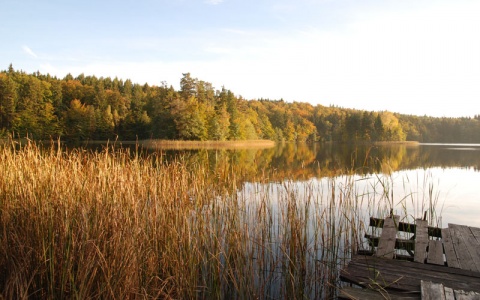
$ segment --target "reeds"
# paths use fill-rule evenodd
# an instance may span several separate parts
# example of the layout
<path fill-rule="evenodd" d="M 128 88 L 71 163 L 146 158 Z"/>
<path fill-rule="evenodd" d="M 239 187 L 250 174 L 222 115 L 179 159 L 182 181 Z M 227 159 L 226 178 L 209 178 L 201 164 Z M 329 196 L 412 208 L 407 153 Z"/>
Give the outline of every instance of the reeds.
<path fill-rule="evenodd" d="M 275 146 L 275 142 L 270 140 L 247 140 L 225 141 L 193 141 L 171 140 L 157 140 L 152 139 L 140 141 L 141 145 L 146 148 L 151 149 L 175 149 L 179 150 L 194 149 L 259 149 L 271 148 Z"/>
<path fill-rule="evenodd" d="M 85 298 L 242 299 L 335 298 L 339 270 L 359 244 L 365 218 L 365 194 L 358 195 L 353 177 L 347 176 L 333 180 L 298 182 L 294 181 L 270 182 L 268 174 L 262 174 L 251 183 L 240 182 L 237 176 L 240 172 L 228 162 L 214 169 L 180 159 L 167 162 L 159 155 L 140 156 L 125 150 L 114 151 L 107 147 L 101 152 L 74 151 L 63 152 L 58 144 L 43 150 L 31 142 L 19 148 L 15 143 L 0 150 L 0 295 L 7 299 L 38 298 L 46 299 Z"/>

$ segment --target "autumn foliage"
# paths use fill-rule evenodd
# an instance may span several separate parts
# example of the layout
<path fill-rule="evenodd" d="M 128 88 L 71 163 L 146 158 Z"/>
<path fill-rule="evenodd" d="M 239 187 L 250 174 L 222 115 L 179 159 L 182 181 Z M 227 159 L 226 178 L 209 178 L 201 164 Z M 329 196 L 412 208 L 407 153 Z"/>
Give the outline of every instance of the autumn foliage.
<path fill-rule="evenodd" d="M 304 102 L 292 102 L 264 99 L 247 100 L 225 88 L 217 90 L 210 83 L 191 77 L 190 73 L 185 73 L 180 81 L 180 91 L 164 84 L 157 86 L 142 85 L 126 80 L 80 75 L 74 78 L 70 73 L 62 79 L 38 73 L 30 74 L 14 70 L 12 66 L 7 70 L 0 72 L 0 137 L 12 134 L 38 139 L 61 138 L 65 140 L 102 140 L 111 139 L 134 140 L 151 138 L 169 140 L 212 140 L 217 141 L 266 139 L 280 141 L 310 141 L 359 142 L 412 140 L 433 142 L 480 142 L 480 118 L 439 118 L 407 116 L 386 111 L 372 112 L 330 106 L 314 105 Z"/>

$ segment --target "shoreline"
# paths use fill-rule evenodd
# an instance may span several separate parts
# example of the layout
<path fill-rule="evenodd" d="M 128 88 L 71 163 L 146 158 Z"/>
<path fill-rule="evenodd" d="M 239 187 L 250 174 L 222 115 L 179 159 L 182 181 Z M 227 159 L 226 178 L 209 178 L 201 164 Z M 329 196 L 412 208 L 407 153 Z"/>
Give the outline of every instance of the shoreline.
<path fill-rule="evenodd" d="M 420 145 L 420 142 L 416 141 L 376 141 L 378 142 L 373 142 L 374 145 L 403 145 L 412 146 L 416 146 Z"/>
<path fill-rule="evenodd" d="M 140 140 L 138 144 L 151 149 L 153 148 L 158 149 L 169 149 L 173 150 L 178 149 L 244 149 L 262 149 L 271 148 L 275 147 L 276 143 L 275 141 L 267 140 L 252 140 L 230 141 L 191 141 L 169 140 Z"/>

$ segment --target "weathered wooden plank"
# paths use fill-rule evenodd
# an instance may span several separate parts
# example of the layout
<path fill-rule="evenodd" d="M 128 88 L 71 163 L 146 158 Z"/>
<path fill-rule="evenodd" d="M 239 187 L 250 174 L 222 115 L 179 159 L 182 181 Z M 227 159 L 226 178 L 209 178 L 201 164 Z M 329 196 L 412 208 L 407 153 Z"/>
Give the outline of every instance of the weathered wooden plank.
<path fill-rule="evenodd" d="M 402 239 L 398 238 L 396 239 L 395 248 L 397 249 L 414 250 L 415 241 L 410 239 Z M 368 239 L 370 243 L 370 245 L 376 247 L 379 245 L 380 237 L 375 236 L 367 234 L 363 236 Z"/>
<path fill-rule="evenodd" d="M 415 233 L 416 229 L 416 225 L 404 222 L 399 222 L 398 225 L 398 231 L 401 231 L 411 233 Z M 384 220 L 383 219 L 370 217 L 370 222 L 369 226 L 375 227 L 382 228 L 384 224 Z M 428 235 L 430 236 L 437 237 L 441 237 L 441 228 L 428 226 Z"/>
<path fill-rule="evenodd" d="M 471 277 L 480 282 L 480 272 L 476 272 L 468 270 L 454 268 L 450 268 L 443 266 L 424 264 L 420 264 L 412 262 L 400 260 L 392 260 L 384 259 L 372 256 L 356 255 L 355 253 L 350 261 L 350 263 L 368 265 L 375 267 L 376 266 L 391 266 L 392 269 L 398 269 L 400 270 L 404 268 L 418 270 L 419 272 L 428 271 L 446 274 L 463 275 L 461 276 Z"/>
<path fill-rule="evenodd" d="M 416 222 L 416 232 L 414 259 L 415 262 L 424 263 L 426 256 L 426 250 L 428 243 L 428 230 L 427 232 L 428 222 L 425 220 L 417 219 Z"/>
<path fill-rule="evenodd" d="M 461 225 L 460 228 L 465 244 L 466 242 L 467 249 L 472 257 L 473 260 L 477 269 L 476 271 L 480 271 L 480 244 L 475 237 L 472 231 L 472 228 L 467 226 Z"/>
<path fill-rule="evenodd" d="M 471 255 L 473 260 L 475 261 L 475 265 L 477 266 L 477 271 L 480 271 L 480 242 L 475 235 L 474 231 L 476 231 L 475 227 L 470 227 L 464 226 L 463 230 L 465 230 L 465 234 L 468 234 L 467 243 L 468 243 L 467 248 Z"/>
<path fill-rule="evenodd" d="M 376 292 L 366 289 L 362 289 L 350 287 L 344 287 L 340 289 L 339 294 L 339 299 L 343 299 L 362 300 L 369 300 L 367 299 L 378 300 L 385 299 L 382 295 Z"/>
<path fill-rule="evenodd" d="M 420 295 L 403 295 L 390 292 L 388 293 L 381 291 L 376 291 L 368 289 L 363 289 L 351 287 L 344 287 L 339 290 L 339 299 L 364 300 L 383 300 L 387 299 L 396 300 L 419 300 L 421 299 Z"/>
<path fill-rule="evenodd" d="M 422 300 L 445 300 L 444 286 L 441 284 L 437 283 L 433 283 L 429 281 L 423 281 L 422 279 L 421 284 L 421 294 Z"/>
<path fill-rule="evenodd" d="M 480 242 L 480 228 L 474 227 L 469 227 L 477 241 L 478 242 Z"/>
<path fill-rule="evenodd" d="M 385 218 L 385 221 L 378 247 L 375 256 L 379 257 L 383 257 L 393 259 L 395 252 L 395 245 L 396 239 L 397 227 L 399 220 L 399 216 L 395 214 L 394 218 L 390 217 Z"/>
<path fill-rule="evenodd" d="M 445 299 L 448 300 L 455 300 L 455 296 L 454 291 L 453 289 L 448 287 L 444 287 Z"/>
<path fill-rule="evenodd" d="M 395 255 L 395 259 L 402 260 L 414 261 L 413 260 L 413 256 L 401 254 L 396 253 Z M 371 256 L 375 255 L 375 251 L 369 250 L 365 250 L 359 249 L 356 254 L 360 255 L 364 255 Z"/>
<path fill-rule="evenodd" d="M 407 292 L 412 293 L 420 293 L 421 287 L 421 280 L 444 284 L 456 290 L 470 290 L 480 292 L 480 273 L 466 270 L 435 265 L 425 264 L 389 259 L 384 259 L 372 256 L 359 256 L 355 255 L 350 262 L 347 267 L 340 271 L 340 278 L 345 281 L 351 282 L 364 287 L 381 287 L 387 289 Z"/>
<path fill-rule="evenodd" d="M 466 292 L 462 290 L 455 290 L 454 292 L 456 300 L 480 300 L 480 293 L 472 292 L 474 291 Z"/>
<path fill-rule="evenodd" d="M 444 265 L 443 250 L 443 246 L 441 241 L 437 240 L 429 240 L 428 245 L 427 263 L 440 265 Z"/>
<path fill-rule="evenodd" d="M 402 222 L 398 222 L 398 226 L 397 227 L 399 231 L 409 232 L 410 233 L 414 233 L 415 231 L 415 224 L 413 224 Z M 384 224 L 384 219 L 370 217 L 370 222 L 369 226 L 380 228 L 383 228 Z"/>
<path fill-rule="evenodd" d="M 457 256 L 460 268 L 467 270 L 477 271 L 475 264 L 467 248 L 467 246 L 463 239 L 462 234 L 460 230 L 460 227 L 454 224 L 448 224 L 449 227 L 453 245 Z"/>
<path fill-rule="evenodd" d="M 446 259 L 447 263 L 447 267 L 460 268 L 460 265 L 456 254 L 454 248 L 453 242 L 451 236 L 450 229 L 448 228 L 443 228 L 442 231 L 442 238 Z"/>
<path fill-rule="evenodd" d="M 474 271 L 480 271 L 480 252 L 479 245 L 477 241 L 468 227 L 463 225 L 449 224 L 449 228 L 454 230 L 456 236 L 451 238 L 455 241 L 458 237 L 458 244 L 454 243 L 455 251 L 460 262 L 461 267 Z"/>

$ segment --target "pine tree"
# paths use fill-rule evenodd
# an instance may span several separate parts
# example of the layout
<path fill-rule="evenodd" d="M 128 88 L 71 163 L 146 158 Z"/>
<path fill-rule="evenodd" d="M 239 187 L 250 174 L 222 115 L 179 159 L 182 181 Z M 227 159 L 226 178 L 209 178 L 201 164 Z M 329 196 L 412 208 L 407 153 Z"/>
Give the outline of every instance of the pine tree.
<path fill-rule="evenodd" d="M 0 130 L 8 131 L 11 130 L 15 117 L 16 106 L 17 98 L 16 86 L 15 82 L 11 79 L 9 75 L 4 74 L 0 74 Z"/>

